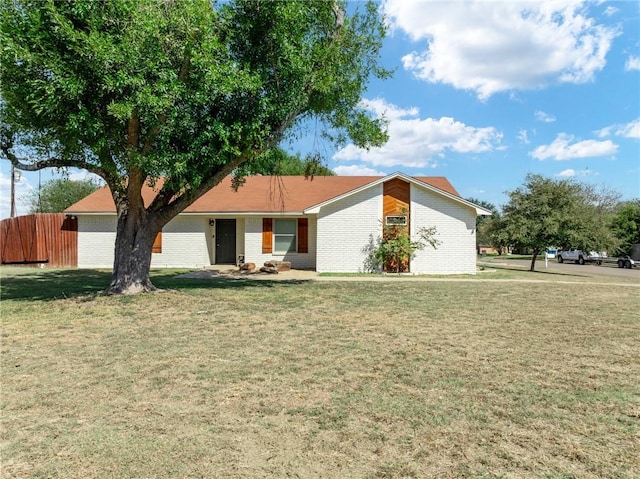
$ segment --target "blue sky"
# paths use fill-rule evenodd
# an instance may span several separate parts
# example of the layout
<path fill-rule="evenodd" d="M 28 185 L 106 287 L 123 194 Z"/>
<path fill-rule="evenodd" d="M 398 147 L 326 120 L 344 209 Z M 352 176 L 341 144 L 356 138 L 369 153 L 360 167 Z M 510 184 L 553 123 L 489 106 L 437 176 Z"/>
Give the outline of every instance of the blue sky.
<path fill-rule="evenodd" d="M 505 192 L 519 187 L 528 171 L 556 178 L 566 177 L 616 190 L 626 199 L 640 197 L 640 2 L 566 1 L 535 2 L 515 1 L 441 1 L 385 0 L 379 5 L 391 29 L 383 47 L 383 65 L 396 71 L 392 79 L 371 82 L 362 103 L 374 115 L 384 115 L 388 119 L 390 139 L 386 146 L 365 152 L 351 145 L 338 149 L 306 139 L 287 148 L 304 153 L 315 145 L 327 159 L 329 167 L 341 175 L 381 175 L 399 171 L 412 175 L 447 176 L 463 197 L 472 197 L 499 205 L 506 203 Z M 7 217 L 9 209 L 9 164 L 4 160 L 0 166 L 1 205 L 0 216 Z M 26 212 L 19 199 L 38 184 L 38 173 L 25 174 L 18 184 L 19 213 Z M 56 175 L 48 170 L 40 174 L 43 182 Z"/>

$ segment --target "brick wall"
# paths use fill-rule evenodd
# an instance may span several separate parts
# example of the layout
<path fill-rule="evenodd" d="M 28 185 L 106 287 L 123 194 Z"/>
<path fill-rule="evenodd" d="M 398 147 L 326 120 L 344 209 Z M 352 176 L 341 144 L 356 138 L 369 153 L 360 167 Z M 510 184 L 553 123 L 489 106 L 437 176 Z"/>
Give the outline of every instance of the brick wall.
<path fill-rule="evenodd" d="M 360 272 L 365 271 L 366 254 L 363 250 L 370 242 L 375 241 L 381 235 L 382 229 L 381 223 L 382 215 L 382 185 L 378 185 L 359 192 L 321 208 L 318 218 L 318 230 L 317 241 L 318 245 L 317 264 L 317 272 Z"/>
<path fill-rule="evenodd" d="M 211 228 L 208 223 L 208 217 L 196 216 L 178 216 L 171 221 L 163 228 L 162 241 L 162 253 L 152 253 L 151 268 L 176 267 L 191 267 L 198 268 L 211 264 Z M 116 231 L 116 216 L 83 216 L 78 216 L 78 268 L 113 268 Z"/>
<path fill-rule="evenodd" d="M 437 194 L 412 185 L 411 193 L 412 207 L 411 233 L 413 238 L 417 238 L 417 230 L 421 227 L 437 226 L 437 238 L 441 243 L 435 250 L 428 245 L 424 250 L 416 252 L 416 256 L 411 262 L 411 272 L 419 274 L 475 274 L 476 270 L 475 229 L 475 222 L 476 214 L 474 209 L 455 202 Z"/>

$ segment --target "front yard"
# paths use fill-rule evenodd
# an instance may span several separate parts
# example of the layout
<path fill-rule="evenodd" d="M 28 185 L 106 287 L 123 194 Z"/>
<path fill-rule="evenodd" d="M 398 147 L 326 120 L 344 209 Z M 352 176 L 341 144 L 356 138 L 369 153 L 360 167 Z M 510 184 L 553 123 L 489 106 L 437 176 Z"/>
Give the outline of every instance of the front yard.
<path fill-rule="evenodd" d="M 237 279 L 179 280 L 170 272 L 155 273 L 154 282 L 170 292 L 127 297 L 99 296 L 108 273 L 84 271 L 19 271 L 2 269 L 2 336 L 1 403 L 2 477 L 24 478 L 347 477 L 459 477 L 640 478 L 640 356 L 639 285 L 564 283 L 560 295 L 556 283 L 503 281 L 428 281 L 275 282 Z"/>

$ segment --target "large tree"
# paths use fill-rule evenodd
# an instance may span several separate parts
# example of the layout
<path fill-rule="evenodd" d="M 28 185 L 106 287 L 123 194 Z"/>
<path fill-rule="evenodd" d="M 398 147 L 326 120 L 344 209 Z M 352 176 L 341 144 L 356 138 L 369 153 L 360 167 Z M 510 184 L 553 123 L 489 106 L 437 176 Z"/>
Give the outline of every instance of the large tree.
<path fill-rule="evenodd" d="M 148 274 L 154 237 L 168 221 L 231 173 L 236 175 L 238 186 L 249 162 L 275 146 L 302 123 L 323 125 L 323 135 L 339 144 L 348 141 L 365 148 L 386 142 L 385 121 L 369 117 L 359 104 L 370 76 L 384 78 L 390 74 L 377 64 L 385 28 L 374 3 L 359 5 L 360 9 L 348 16 L 344 0 L 307 1 L 232 0 L 214 4 L 209 0 L 40 0 L 3 0 L 0 5 L 0 85 L 4 109 L 1 150 L 20 170 L 36 170 L 48 167 L 79 167 L 101 176 L 110 188 L 117 210 L 117 232 L 113 273 L 109 291 L 115 294 L 154 290 Z M 146 182 L 156 187 L 157 194 L 151 203 L 145 205 L 140 191 Z"/>
<path fill-rule="evenodd" d="M 532 251 L 530 270 L 534 272 L 536 257 L 547 248 L 553 246 L 568 248 L 573 247 L 584 250 L 605 250 L 615 248 L 617 242 L 609 226 L 610 216 L 616 202 L 617 194 L 606 191 L 600 191 L 593 187 L 567 179 L 552 179 L 538 175 L 528 174 L 522 186 L 508 193 L 509 201 L 502 209 L 503 213 L 494 232 L 502 242 Z"/>
<path fill-rule="evenodd" d="M 46 181 L 38 191 L 33 191 L 28 195 L 27 200 L 29 203 L 31 213 L 60 213 L 73 204 L 100 188 L 98 184 L 91 179 L 79 180 L 72 180 L 68 178 L 57 178 Z"/>

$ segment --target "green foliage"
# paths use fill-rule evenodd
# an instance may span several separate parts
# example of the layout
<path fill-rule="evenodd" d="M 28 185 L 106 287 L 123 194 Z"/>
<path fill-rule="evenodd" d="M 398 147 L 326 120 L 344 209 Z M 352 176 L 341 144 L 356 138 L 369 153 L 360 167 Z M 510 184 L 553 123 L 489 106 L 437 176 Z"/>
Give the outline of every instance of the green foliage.
<path fill-rule="evenodd" d="M 631 255 L 632 251 L 632 245 L 640 243 L 640 199 L 635 199 L 630 201 L 621 203 L 618 207 L 616 213 L 612 216 L 611 225 L 613 232 L 620 242 L 618 253 L 625 255 Z"/>
<path fill-rule="evenodd" d="M 587 251 L 592 250 L 600 251 L 613 249 L 618 244 L 608 225 L 615 194 L 604 191 L 598 191 L 591 186 L 564 179 L 560 180 L 549 179 L 539 175 L 528 174 L 523 186 L 508 193 L 509 203 L 503 206 L 503 216 L 493 224 L 493 233 L 498 241 L 520 248 L 532 251 L 531 271 L 534 269 L 536 256 L 550 246 L 565 248 L 573 247 Z"/>
<path fill-rule="evenodd" d="M 269 175 L 292 176 L 300 175 L 309 176 L 335 176 L 334 172 L 322 163 L 318 156 L 310 155 L 304 159 L 298 154 L 292 155 L 280 148 L 274 148 L 257 157 L 245 167 L 244 174 L 251 175 Z"/>
<path fill-rule="evenodd" d="M 375 270 L 384 267 L 389 270 L 393 270 L 397 273 L 404 271 L 407 266 L 407 261 L 415 256 L 416 251 L 423 250 L 428 245 L 436 249 L 440 242 L 435 238 L 437 231 L 436 227 L 422 227 L 417 231 L 418 240 L 412 240 L 407 230 L 407 226 L 395 225 L 385 225 L 383 235 L 376 248 L 371 251 L 371 257 L 368 262 Z"/>
<path fill-rule="evenodd" d="M 494 248 L 499 254 L 503 253 L 511 243 L 506 234 L 504 233 L 503 228 L 502 216 L 497 212 L 490 217 L 486 218 L 478 224 L 476 234 L 476 244 L 487 244 Z"/>
<path fill-rule="evenodd" d="M 370 117 L 359 102 L 371 77 L 386 78 L 391 74 L 377 64 L 386 28 L 374 2 L 361 4 L 348 16 L 345 1 L 307 1 L 235 0 L 217 3 L 206 0 L 93 0 L 53 1 L 3 0 L 0 4 L 0 89 L 3 109 L 0 121 L 0 152 L 22 170 L 33 171 L 48 167 L 81 167 L 102 177 L 111 190 L 118 213 L 114 277 L 129 278 L 133 269 L 148 270 L 151 253 L 135 258 L 134 251 L 147 251 L 156 233 L 177 214 L 231 173 L 243 174 L 243 167 L 297 132 L 299 126 L 314 118 L 323 136 L 339 145 L 349 141 L 360 147 L 381 146 L 387 139 L 385 119 Z M 159 187 L 155 200 L 145 206 L 140 192 L 146 181 Z"/>
<path fill-rule="evenodd" d="M 59 213 L 86 196 L 100 188 L 96 183 L 89 179 L 76 181 L 64 178 L 62 179 L 53 179 L 46 182 L 41 187 L 40 192 L 36 191 L 31 192 L 27 198 L 30 205 L 30 213 Z"/>
<path fill-rule="evenodd" d="M 465 199 L 492 212 L 492 216 L 476 215 L 476 245 L 484 245 L 489 244 L 493 246 L 491 236 L 489 233 L 491 229 L 490 223 L 492 219 L 498 218 L 500 215 L 495 205 L 489 202 L 470 197 Z"/>

